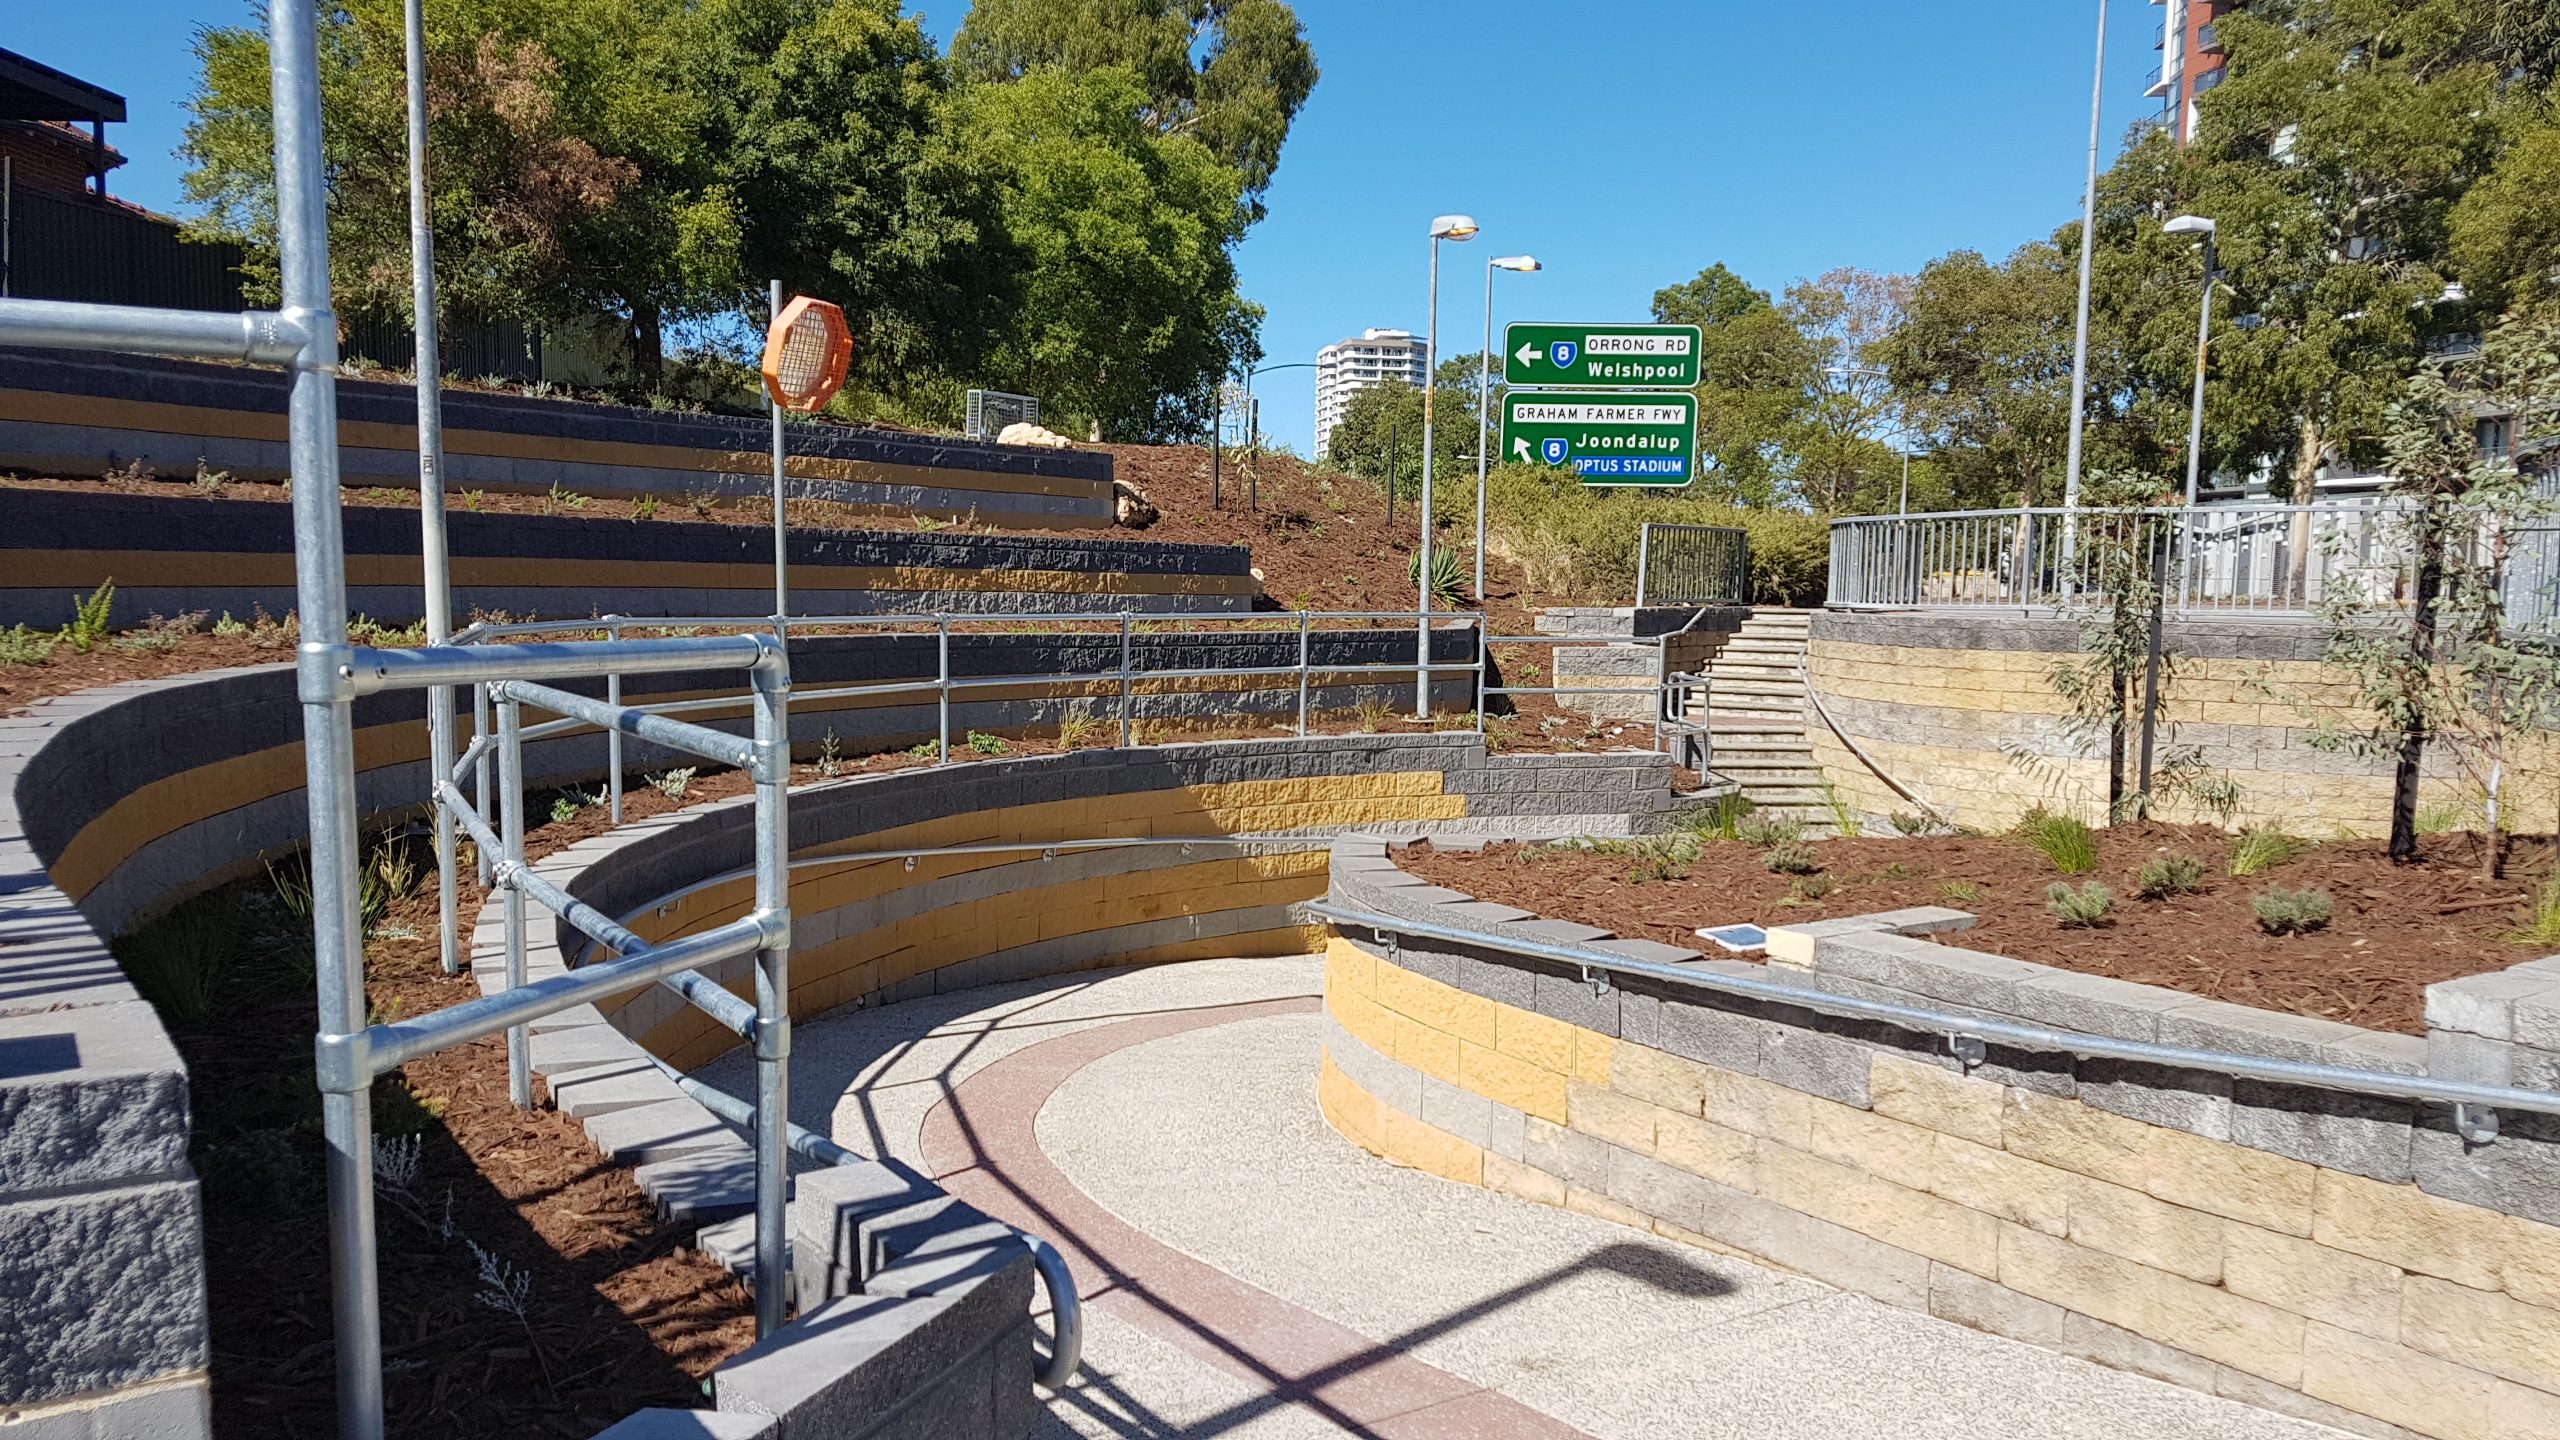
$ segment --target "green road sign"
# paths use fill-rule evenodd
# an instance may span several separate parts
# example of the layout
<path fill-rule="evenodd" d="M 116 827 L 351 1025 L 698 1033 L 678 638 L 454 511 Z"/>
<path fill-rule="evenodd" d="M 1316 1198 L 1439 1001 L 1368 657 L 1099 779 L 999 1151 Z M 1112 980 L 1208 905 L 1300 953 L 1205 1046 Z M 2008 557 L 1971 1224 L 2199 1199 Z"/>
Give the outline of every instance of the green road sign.
<path fill-rule="evenodd" d="M 1701 331 L 1690 325 L 1517 323 L 1506 326 L 1504 378 L 1511 386 L 1560 386 L 1693 388 L 1699 383 Z"/>
<path fill-rule="evenodd" d="M 1513 391 L 1504 396 L 1501 456 L 1508 461 L 1568 467 L 1589 485 L 1684 486 L 1696 476 L 1696 397 L 1684 393 L 1530 392 Z"/>

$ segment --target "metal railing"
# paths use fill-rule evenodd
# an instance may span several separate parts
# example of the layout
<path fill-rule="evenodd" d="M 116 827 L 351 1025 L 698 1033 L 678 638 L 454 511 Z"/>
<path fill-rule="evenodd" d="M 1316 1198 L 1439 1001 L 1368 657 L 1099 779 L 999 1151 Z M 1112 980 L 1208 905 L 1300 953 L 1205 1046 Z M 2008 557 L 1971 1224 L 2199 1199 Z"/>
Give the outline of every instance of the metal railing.
<path fill-rule="evenodd" d="M 1391 947 L 1400 935 L 1446 942 L 1574 967 L 1602 993 L 1621 975 L 1745 999 L 1780 1003 L 1836 1017 L 1882 1021 L 1904 1030 L 1941 1037 L 1968 1070 L 1982 1063 L 1990 1043 L 2038 1052 L 2110 1059 L 2353 1094 L 2450 1106 L 2461 1136 L 2475 1145 L 2495 1139 L 2500 1110 L 2560 1116 L 2560 1093 L 2476 1083 L 2239 1053 L 2203 1050 L 2107 1037 L 1966 1013 L 1855 997 L 1752 975 L 1640 960 L 1581 945 L 1542 942 L 1391 916 L 1328 901 L 1308 905 L 1309 912 L 1340 927 L 1366 928 Z"/>
<path fill-rule="evenodd" d="M 1734 527 L 1647 522 L 1640 526 L 1636 605 L 1735 605 L 1749 603 L 1750 589 L 1747 531 Z"/>
<path fill-rule="evenodd" d="M 2412 604 L 2416 568 L 2410 509 L 2403 501 L 2378 498 L 2306 505 L 2250 504 L 2110 510 L 2044 508 L 1848 518 L 1832 521 L 1829 604 L 1835 608 L 2052 609 L 2105 589 L 2102 568 L 2133 562 L 2158 577 L 2166 610 L 2179 616 L 2305 616 L 2335 604 L 2386 611 Z M 2507 627 L 2513 632 L 2548 632 L 2560 623 L 2560 530 L 2541 520 L 2470 540 L 2469 563 L 2501 566 L 2498 584 Z"/>

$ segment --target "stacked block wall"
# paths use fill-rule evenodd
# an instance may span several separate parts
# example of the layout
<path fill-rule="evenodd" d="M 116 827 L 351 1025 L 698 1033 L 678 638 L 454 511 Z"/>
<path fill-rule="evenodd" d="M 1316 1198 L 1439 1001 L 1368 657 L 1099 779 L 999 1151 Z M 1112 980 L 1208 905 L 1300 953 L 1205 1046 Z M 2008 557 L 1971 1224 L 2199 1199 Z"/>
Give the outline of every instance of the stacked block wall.
<path fill-rule="evenodd" d="M 1364 929 L 1330 943 L 1320 1106 L 1346 1137 L 1397 1162 L 1779 1265 L 1914 1310 L 2372 1437 L 2513 1440 L 2560 1434 L 2560 1125 L 2512 1114 L 2495 1145 L 2468 1146 L 2428 1107 L 1992 1047 L 1983 1066 L 1960 1066 L 1929 1036 L 1627 976 L 1600 992 L 1571 968 L 1407 935 L 1381 945 Z M 1676 966 L 1781 976 L 1820 989 L 2185 1045 L 2421 1073 L 2431 1044 L 1977 954 L 1905 935 L 1966 924 L 1959 911 L 1908 912 L 1773 932 L 1769 971 L 1482 905 L 1404 876 L 1384 854 L 1337 857 L 1335 901 L 1499 936 L 1582 943 Z M 2445 1019 L 2540 1038 L 2560 1006 L 2560 964 L 2542 963 L 2452 986 L 2434 1007 Z"/>
<path fill-rule="evenodd" d="M 290 473 L 286 442 L 287 377 L 282 370 L 125 356 L 0 349 L 0 466 L 76 478 L 140 463 L 165 476 L 194 476 L 199 465 L 245 478 L 278 479 Z M 473 490 L 680 498 L 692 492 L 734 496 L 770 493 L 770 438 L 766 420 L 450 390 L 443 395 L 445 482 L 454 495 Z M 1025 529 L 1105 528 L 1114 522 L 1112 460 L 1099 452 L 1006 446 L 907 433 L 813 424 L 792 426 L 787 474 L 801 482 L 798 493 L 904 521 L 920 514 Z M 415 389 L 406 384 L 339 379 L 339 456 L 345 483 L 416 488 Z"/>
<path fill-rule="evenodd" d="M 1249 610 L 1258 588 L 1244 547 L 1161 543 L 1125 538 L 838 530 L 801 526 L 790 534 L 790 604 L 803 615 L 1164 611 L 1199 613 Z M 54 628 L 68 619 L 72 598 L 114 580 L 116 620 L 129 626 L 152 614 L 252 617 L 260 608 L 279 619 L 295 607 L 290 506 L 275 502 L 0 487 L 0 624 Z M 668 518 L 650 521 L 471 512 L 457 502 L 447 521 L 456 613 L 504 613 L 516 617 L 770 615 L 773 578 L 769 529 Z M 419 525 L 414 509 L 367 505 L 344 509 L 351 612 L 403 623 L 423 614 Z"/>
<path fill-rule="evenodd" d="M 1964 825 L 2003 828 L 2033 804 L 2097 812 L 2106 806 L 2105 738 L 2077 727 L 2051 677 L 2056 666 L 2082 657 L 2076 625 L 2049 616 L 1824 611 L 1814 614 L 1808 675 L 1832 721 L 1885 771 Z M 2372 723 L 2345 674 L 2320 663 L 2328 631 L 2314 621 L 2171 620 L 2171 675 L 2164 687 L 2160 754 L 2191 748 L 2205 772 L 2238 782 L 2243 801 L 2234 823 L 2277 823 L 2313 835 L 2378 833 L 2387 825 L 2392 762 L 2313 744 L 2324 721 L 2349 731 Z M 1913 810 L 1818 717 L 1808 716 L 1808 733 L 1827 777 L 1846 801 L 1871 816 Z M 2509 813 L 2547 816 L 2560 800 L 2560 754 L 2546 734 L 2535 733 L 2508 778 Z M 2432 757 L 2421 804 L 2461 804 L 2468 795 L 2439 757 Z M 2205 818 L 2184 798 L 2171 794 L 2166 811 L 2173 820 Z"/>

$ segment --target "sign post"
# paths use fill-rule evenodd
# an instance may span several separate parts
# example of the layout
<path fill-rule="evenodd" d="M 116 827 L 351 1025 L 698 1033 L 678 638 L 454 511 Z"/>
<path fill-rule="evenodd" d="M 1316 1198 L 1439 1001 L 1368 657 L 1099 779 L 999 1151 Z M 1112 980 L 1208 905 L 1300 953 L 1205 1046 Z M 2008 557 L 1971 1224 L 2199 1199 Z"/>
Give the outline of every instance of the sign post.
<path fill-rule="evenodd" d="M 1694 389 L 1700 382 L 1701 330 L 1691 325 L 1516 323 L 1506 326 L 1504 370 L 1507 386 L 1532 388 L 1571 387 Z"/>
<path fill-rule="evenodd" d="M 1502 452 L 1507 460 L 1568 468 L 1587 484 L 1677 488 L 1695 479 L 1697 442 L 1696 397 L 1678 392 L 1510 392 L 1503 399 Z"/>

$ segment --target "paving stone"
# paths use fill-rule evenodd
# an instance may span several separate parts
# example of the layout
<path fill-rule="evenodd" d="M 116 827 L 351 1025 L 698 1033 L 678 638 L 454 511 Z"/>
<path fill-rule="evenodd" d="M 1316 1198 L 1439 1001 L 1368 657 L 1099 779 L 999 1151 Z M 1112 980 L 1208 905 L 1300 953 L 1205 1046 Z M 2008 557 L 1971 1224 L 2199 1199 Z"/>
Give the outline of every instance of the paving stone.
<path fill-rule="evenodd" d="M 740 1145 L 735 1133 L 690 1097 L 597 1114 L 584 1120 L 583 1126 L 591 1142 L 609 1157 L 634 1165 L 733 1148 Z"/>
<path fill-rule="evenodd" d="M 634 1167 L 633 1181 L 656 1202 L 662 1219 L 674 1223 L 716 1222 L 752 1212 L 757 1195 L 753 1151 L 741 1145 L 736 1150 L 709 1150 Z"/>
<path fill-rule="evenodd" d="M 556 1110 L 580 1118 L 686 1099 L 685 1093 L 652 1064 L 644 1060 L 621 1064 L 609 1064 L 574 1070 L 548 1082 Z"/>
<path fill-rule="evenodd" d="M 638 1045 L 610 1026 L 589 1026 L 532 1035 L 529 1040 L 529 1063 L 534 1072 L 548 1077 L 563 1076 L 581 1070 L 645 1058 Z"/>

